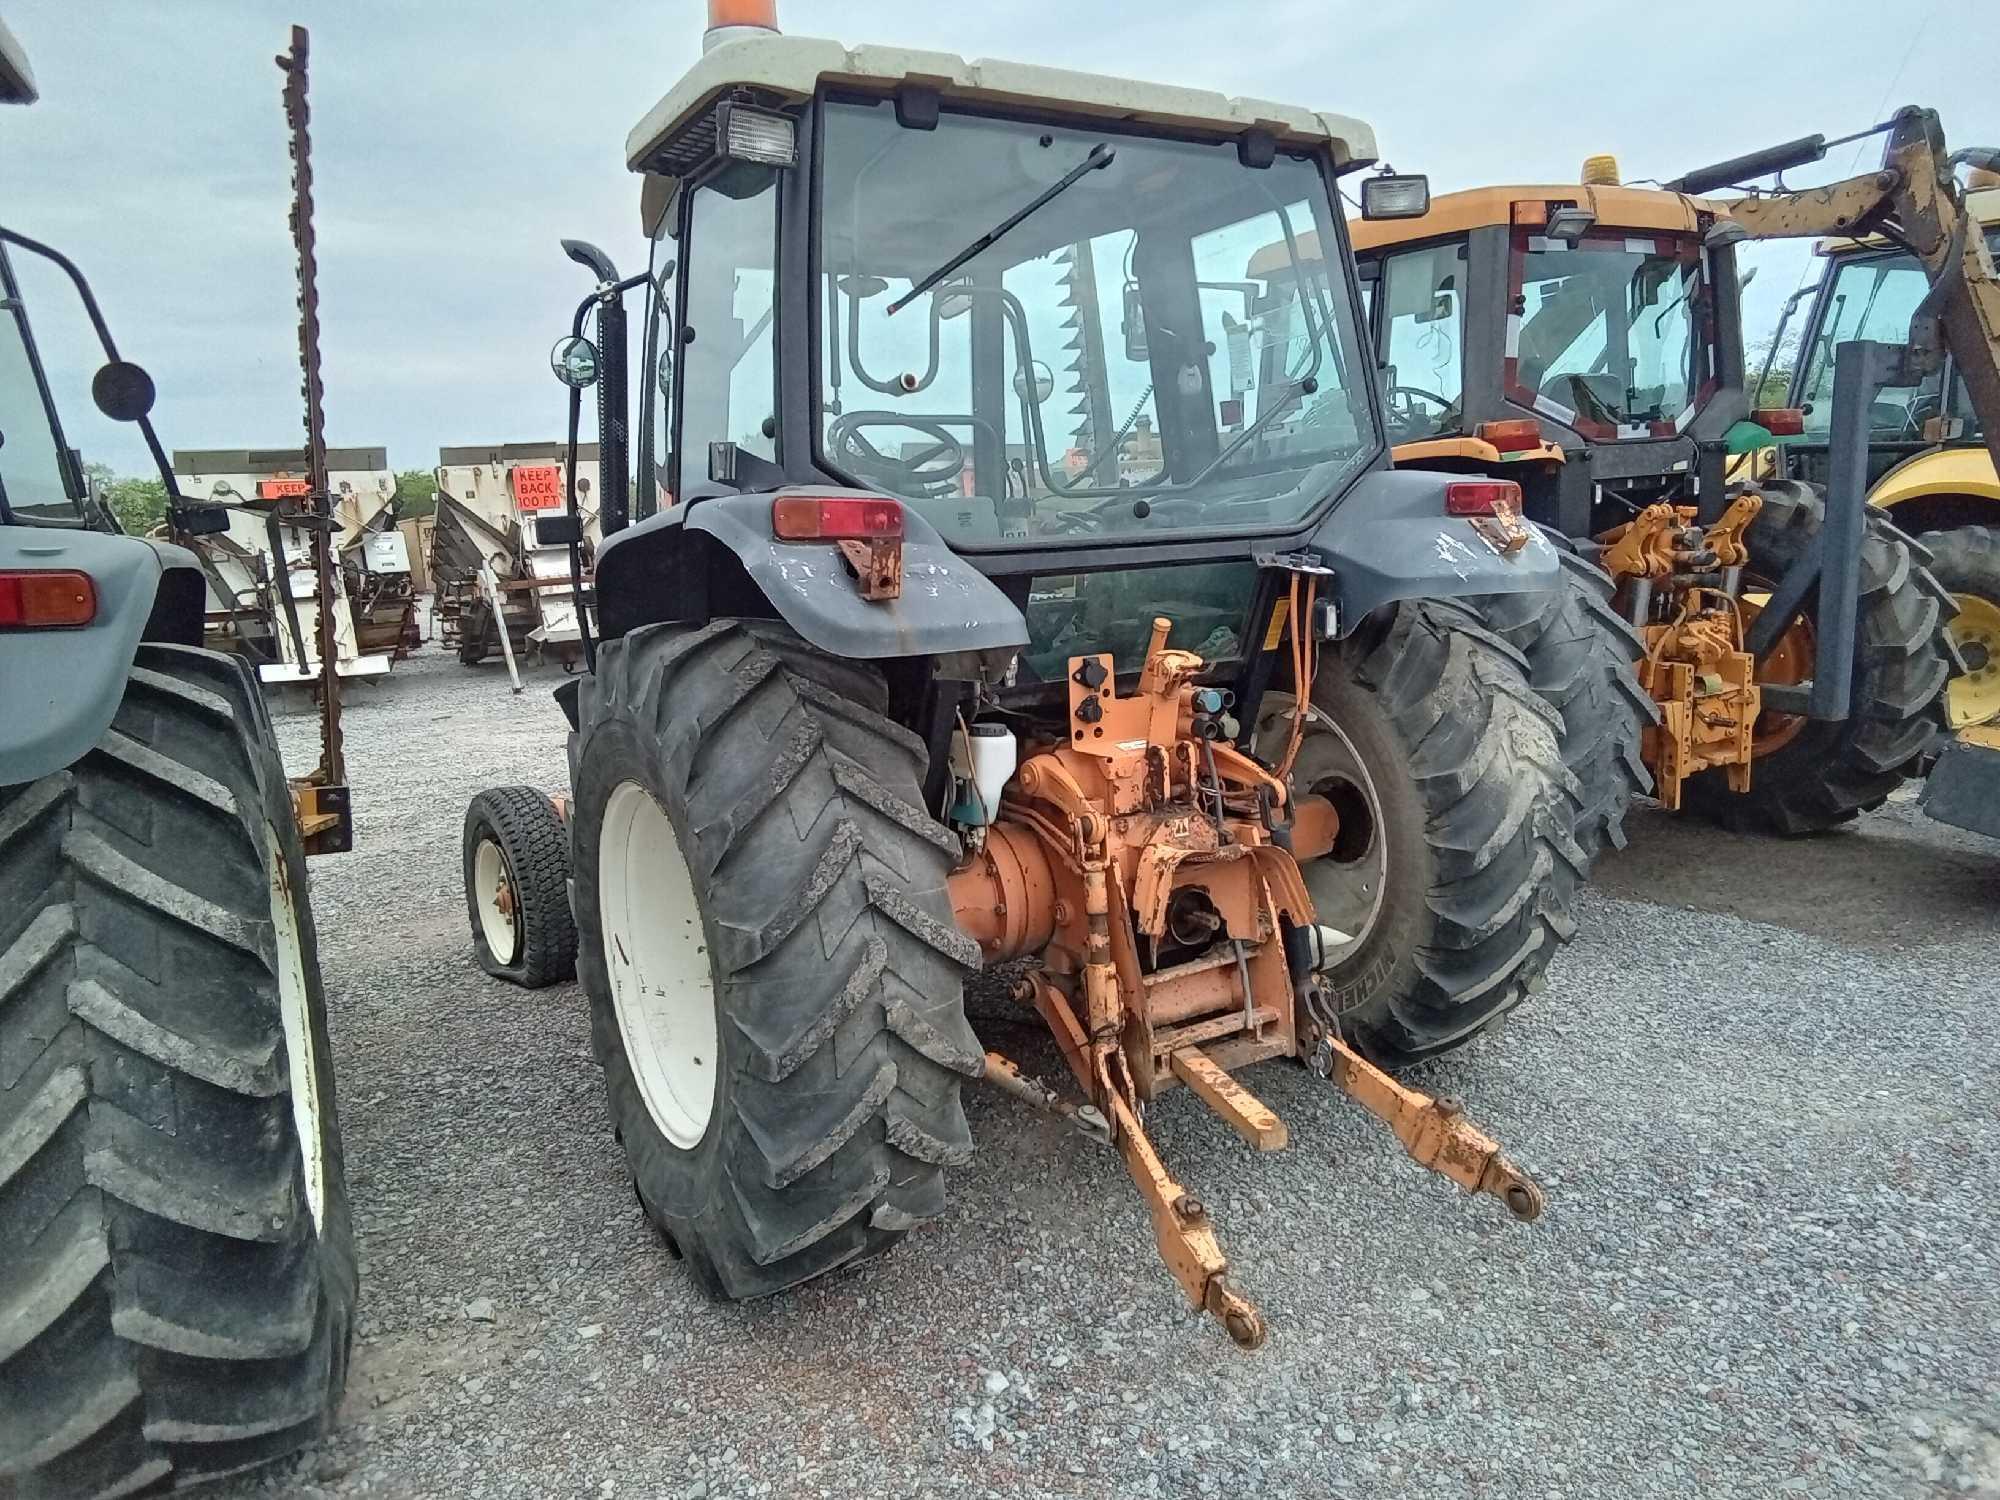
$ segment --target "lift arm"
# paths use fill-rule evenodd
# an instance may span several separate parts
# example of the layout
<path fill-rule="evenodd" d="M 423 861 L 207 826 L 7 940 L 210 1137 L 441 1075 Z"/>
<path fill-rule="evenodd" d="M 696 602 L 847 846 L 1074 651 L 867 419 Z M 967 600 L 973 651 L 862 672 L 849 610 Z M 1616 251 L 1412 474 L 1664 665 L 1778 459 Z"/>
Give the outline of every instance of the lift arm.
<path fill-rule="evenodd" d="M 1881 169 L 1821 187 L 1713 201 L 1715 211 L 1751 239 L 1878 235 L 1913 252 L 1930 282 L 1930 291 L 1912 319 L 1901 383 L 1914 383 L 1935 369 L 1948 349 L 1962 377 L 1996 466 L 2000 466 L 2000 281 L 1978 225 L 1969 218 L 1953 170 L 1961 162 L 1989 169 L 2000 165 L 2000 150 L 1979 148 L 1948 154 L 1936 112 L 1911 106 L 1877 129 L 1887 134 Z M 1822 158 L 1830 142 L 1813 136 L 1784 148 L 1690 174 L 1670 185 L 1688 193 Z"/>

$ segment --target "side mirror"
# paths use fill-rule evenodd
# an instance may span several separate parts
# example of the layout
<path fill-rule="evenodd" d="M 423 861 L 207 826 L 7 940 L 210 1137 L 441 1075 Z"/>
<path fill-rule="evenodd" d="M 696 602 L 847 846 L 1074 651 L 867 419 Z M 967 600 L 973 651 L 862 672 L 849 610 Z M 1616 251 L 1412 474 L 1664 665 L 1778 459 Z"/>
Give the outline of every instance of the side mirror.
<path fill-rule="evenodd" d="M 596 384 L 600 373 L 598 351 L 588 340 L 579 336 L 569 336 L 558 341 L 551 352 L 551 366 L 559 381 L 573 389 L 583 389 Z"/>
<path fill-rule="evenodd" d="M 1052 372 L 1046 364 L 1038 360 L 1033 365 L 1032 401 L 1037 405 L 1045 403 L 1053 392 L 1054 384 Z M 1027 370 L 1017 369 L 1012 383 L 1018 399 L 1030 399 L 1030 388 Z"/>
<path fill-rule="evenodd" d="M 1125 356 L 1131 362 L 1142 362 L 1148 360 L 1149 352 L 1143 305 L 1140 289 L 1136 284 L 1128 283 L 1123 290 L 1122 330 Z"/>
<path fill-rule="evenodd" d="M 1421 217 L 1428 213 L 1430 206 L 1430 190 L 1427 175 L 1386 173 L 1362 180 L 1361 187 L 1362 215 L 1364 220 L 1404 219 Z"/>
<path fill-rule="evenodd" d="M 156 390 L 151 377 L 142 367 L 129 361 L 115 360 L 101 367 L 93 378 L 91 388 L 94 402 L 105 415 L 117 421 L 136 422 L 147 416 L 154 405 Z"/>
<path fill-rule="evenodd" d="M 656 383 L 661 394 L 671 397 L 673 369 L 671 348 L 662 347 L 659 353 L 656 365 Z"/>
<path fill-rule="evenodd" d="M 196 536 L 215 535 L 227 530 L 230 523 L 227 509 L 218 505 L 189 506 L 176 511 L 169 519 L 170 529 L 184 535 Z"/>

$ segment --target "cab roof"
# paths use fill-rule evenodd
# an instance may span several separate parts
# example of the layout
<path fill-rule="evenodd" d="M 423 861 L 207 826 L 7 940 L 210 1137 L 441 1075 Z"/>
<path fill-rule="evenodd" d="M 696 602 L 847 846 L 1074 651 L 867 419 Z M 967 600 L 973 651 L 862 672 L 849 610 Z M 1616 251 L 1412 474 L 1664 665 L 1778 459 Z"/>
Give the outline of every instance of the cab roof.
<path fill-rule="evenodd" d="M 711 104 L 723 93 L 741 89 L 765 102 L 783 105 L 809 100 L 822 81 L 884 93 L 907 81 L 937 88 L 945 97 L 1236 136 L 1254 127 L 1268 130 L 1282 146 L 1331 146 L 1337 168 L 1365 165 L 1377 157 L 1373 128 L 1356 119 L 1221 93 L 1004 61 L 966 60 L 953 54 L 888 46 L 848 47 L 836 41 L 774 33 L 757 33 L 723 42 L 704 54 L 628 135 L 627 164 L 635 171 L 663 170 L 663 152 L 683 132 L 702 123 Z"/>
<path fill-rule="evenodd" d="M 1350 220 L 1350 231 L 1356 253 L 1441 236 L 1462 234 L 1477 228 L 1512 226 L 1515 203 L 1573 203 L 1593 209 L 1599 228 L 1696 233 L 1700 228 L 1696 214 L 1713 209 L 1708 202 L 1665 190 L 1572 184 L 1479 187 L 1435 196 L 1427 213 L 1417 218 L 1385 220 Z"/>
<path fill-rule="evenodd" d="M 38 91 L 23 48 L 4 22 L 0 20 L 0 103 L 32 104 L 38 97 Z"/>

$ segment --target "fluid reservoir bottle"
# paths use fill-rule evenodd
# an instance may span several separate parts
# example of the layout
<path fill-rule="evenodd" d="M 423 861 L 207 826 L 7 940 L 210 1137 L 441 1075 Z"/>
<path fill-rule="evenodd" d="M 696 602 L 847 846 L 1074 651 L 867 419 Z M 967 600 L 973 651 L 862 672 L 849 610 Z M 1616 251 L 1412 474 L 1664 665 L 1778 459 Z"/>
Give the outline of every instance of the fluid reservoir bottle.
<path fill-rule="evenodd" d="M 1003 790 L 1017 768 L 1017 741 L 1012 732 L 1000 723 L 977 723 L 954 734 L 950 763 L 960 791 L 951 814 L 953 822 L 980 828 L 989 825 L 997 814 Z"/>

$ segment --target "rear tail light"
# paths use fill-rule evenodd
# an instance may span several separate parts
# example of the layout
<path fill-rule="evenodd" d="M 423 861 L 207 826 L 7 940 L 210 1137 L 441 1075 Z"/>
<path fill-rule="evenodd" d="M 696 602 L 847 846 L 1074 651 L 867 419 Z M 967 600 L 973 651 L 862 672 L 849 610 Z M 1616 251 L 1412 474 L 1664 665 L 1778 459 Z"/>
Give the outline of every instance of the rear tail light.
<path fill-rule="evenodd" d="M 1447 515 L 1463 517 L 1486 516 L 1498 514 L 1520 514 L 1521 492 L 1519 485 L 1511 481 L 1477 480 L 1448 482 L 1445 487 L 1445 507 Z"/>
<path fill-rule="evenodd" d="M 1542 443 L 1538 423 L 1531 419 L 1487 420 L 1479 424 L 1475 430 L 1478 438 L 1503 453 L 1519 452 L 1537 447 Z"/>
<path fill-rule="evenodd" d="M 56 628 L 88 625 L 94 618 L 98 607 L 95 587 L 90 576 L 77 570 L 33 570 L 25 571 L 0 571 L 0 628 Z"/>
<path fill-rule="evenodd" d="M 777 497 L 772 506 L 772 529 L 775 539 L 791 541 L 893 539 L 904 535 L 904 512 L 898 500 L 879 497 L 793 495 Z"/>
<path fill-rule="evenodd" d="M 1804 410 L 1799 408 L 1759 408 L 1752 412 L 1751 419 L 1755 424 L 1763 427 L 1774 436 L 1794 436 L 1804 434 Z"/>

